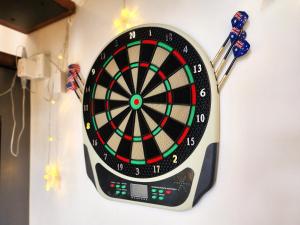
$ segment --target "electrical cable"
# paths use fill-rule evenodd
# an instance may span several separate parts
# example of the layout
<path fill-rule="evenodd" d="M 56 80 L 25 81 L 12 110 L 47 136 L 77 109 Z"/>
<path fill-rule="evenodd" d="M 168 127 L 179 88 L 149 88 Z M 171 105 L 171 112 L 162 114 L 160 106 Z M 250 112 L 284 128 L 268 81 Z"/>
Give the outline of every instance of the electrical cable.
<path fill-rule="evenodd" d="M 13 93 L 12 91 L 10 97 L 11 95 L 12 108 L 13 124 L 13 129 L 11 139 L 10 151 L 11 153 L 14 157 L 18 157 L 19 153 L 19 151 L 20 141 L 23 133 L 25 129 L 25 102 L 26 98 L 25 93 L 25 88 L 22 88 L 22 125 L 21 129 L 17 138 L 17 143 L 16 152 L 14 152 L 13 147 L 14 139 L 16 124 L 15 114 L 14 105 L 13 97 Z"/>
<path fill-rule="evenodd" d="M 7 94 L 12 91 L 12 90 L 15 85 L 15 83 L 17 75 L 16 73 L 12 80 L 10 87 L 5 91 L 1 93 L 0 92 L 0 97 L 1 97 Z"/>
<path fill-rule="evenodd" d="M 26 79 L 21 79 L 22 93 L 22 126 L 17 138 L 17 144 L 16 153 L 13 149 L 14 140 L 16 128 L 15 108 L 13 92 L 13 88 L 14 88 L 17 75 L 17 72 L 16 72 L 10 87 L 9 89 L 0 95 L 0 97 L 10 92 L 10 97 L 12 108 L 11 107 L 12 111 L 13 127 L 10 143 L 10 152 L 12 156 L 17 157 L 18 157 L 20 150 L 19 152 L 20 141 L 25 128 L 25 101 L 26 97 L 25 92 L 27 87 L 26 84 Z M 19 47 L 23 47 L 24 49 L 24 46 L 18 46 L 16 50 L 16 65 L 18 64 L 17 51 Z"/>
<path fill-rule="evenodd" d="M 17 157 L 13 150 L 14 137 L 15 133 L 16 123 L 14 105 L 13 93 L 11 90 L 10 95 L 11 102 L 12 108 L 11 107 L 12 111 L 13 126 L 11 138 L 10 145 L 10 151 L 13 156 Z"/>

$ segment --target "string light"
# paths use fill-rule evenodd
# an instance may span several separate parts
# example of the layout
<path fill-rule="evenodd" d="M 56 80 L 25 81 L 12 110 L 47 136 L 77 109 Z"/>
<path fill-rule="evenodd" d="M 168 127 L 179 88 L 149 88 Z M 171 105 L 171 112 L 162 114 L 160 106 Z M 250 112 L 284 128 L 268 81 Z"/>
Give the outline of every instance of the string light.
<path fill-rule="evenodd" d="M 45 188 L 46 191 L 51 191 L 49 190 L 54 189 L 56 190 L 60 188 L 61 179 L 60 172 L 58 165 L 56 163 L 54 164 L 50 164 L 46 165 L 45 170 L 44 180 L 46 181 Z"/>
<path fill-rule="evenodd" d="M 53 89 L 49 88 L 49 90 L 50 96 L 48 101 L 49 103 L 49 112 L 48 135 L 48 161 L 45 167 L 43 179 L 45 180 L 45 190 L 48 191 L 53 190 L 57 190 L 60 188 L 61 180 L 60 171 L 58 166 L 57 163 L 52 163 L 51 160 L 51 152 L 54 144 L 55 147 L 56 143 L 55 138 L 54 138 L 51 123 L 52 125 L 52 110 L 54 106 L 56 103 L 55 99 L 53 97 Z M 54 162 L 57 162 L 57 158 L 56 161 Z"/>
<path fill-rule="evenodd" d="M 49 142 L 53 142 L 54 140 L 55 139 L 51 136 L 49 136 L 48 139 Z"/>
<path fill-rule="evenodd" d="M 64 58 L 62 54 L 60 54 L 56 57 L 60 60 L 64 60 L 62 59 Z"/>
<path fill-rule="evenodd" d="M 121 10 L 119 18 L 115 19 L 114 22 L 114 26 L 117 30 L 119 33 L 124 31 L 124 30 L 128 29 L 133 26 L 135 26 L 138 22 L 138 12 L 136 8 L 132 9 L 126 7 L 126 1 L 124 1 L 124 4 L 122 10 Z"/>

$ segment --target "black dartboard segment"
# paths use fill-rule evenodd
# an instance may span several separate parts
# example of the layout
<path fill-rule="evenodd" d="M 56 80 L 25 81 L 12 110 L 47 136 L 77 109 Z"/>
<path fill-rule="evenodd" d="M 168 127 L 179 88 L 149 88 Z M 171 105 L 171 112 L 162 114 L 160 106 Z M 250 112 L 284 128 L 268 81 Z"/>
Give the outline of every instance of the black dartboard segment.
<path fill-rule="evenodd" d="M 122 34 L 105 47 L 96 60 L 87 79 L 83 102 L 83 112 L 86 131 L 89 139 L 95 151 L 108 166 L 122 174 L 132 177 L 146 178 L 158 176 L 171 171 L 184 162 L 191 154 L 199 143 L 205 131 L 209 117 L 211 102 L 211 92 L 208 74 L 200 54 L 196 50 L 187 40 L 175 32 L 164 28 L 156 27 L 143 27 L 134 29 Z"/>

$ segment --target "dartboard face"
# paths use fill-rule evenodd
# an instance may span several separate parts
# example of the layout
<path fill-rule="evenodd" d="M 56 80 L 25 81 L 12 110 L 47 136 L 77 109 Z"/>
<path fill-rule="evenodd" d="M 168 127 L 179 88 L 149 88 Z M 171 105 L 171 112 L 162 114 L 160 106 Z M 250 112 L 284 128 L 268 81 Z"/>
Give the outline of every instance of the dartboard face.
<path fill-rule="evenodd" d="M 158 176 L 171 171 L 184 162 L 192 153 L 199 143 L 205 131 L 210 113 L 211 97 L 210 85 L 207 70 L 199 53 L 189 41 L 173 30 L 154 26 L 145 26 L 132 29 L 116 38 L 105 47 L 96 60 L 87 79 L 83 102 L 83 112 L 86 131 L 92 146 L 104 163 L 117 172 L 130 177 L 146 178 Z"/>

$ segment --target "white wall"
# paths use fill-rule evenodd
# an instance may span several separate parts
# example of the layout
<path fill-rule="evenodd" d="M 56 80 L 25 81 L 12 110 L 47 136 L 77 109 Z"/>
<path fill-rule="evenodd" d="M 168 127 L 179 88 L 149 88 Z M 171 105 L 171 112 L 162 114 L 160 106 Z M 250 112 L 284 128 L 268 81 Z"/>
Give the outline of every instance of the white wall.
<path fill-rule="evenodd" d="M 21 47 L 19 50 L 19 46 L 26 46 L 28 43 L 28 35 L 23 34 L 19 32 L 13 30 L 4 26 L 0 25 L 0 51 L 3 52 L 13 55 L 17 55 L 20 56 L 21 52 Z"/>
<path fill-rule="evenodd" d="M 300 0 L 285 1 L 265 0 L 240 1 L 232 0 L 151 0 L 127 0 L 128 6 L 137 6 L 144 22 L 164 23 L 178 27 L 195 38 L 206 50 L 210 57 L 214 55 L 230 28 L 230 20 L 234 12 L 241 9 L 248 11 L 251 18 L 247 28 L 248 38 L 253 48 L 248 57 L 240 61 L 233 71 L 221 94 L 221 139 L 218 177 L 215 186 L 200 202 L 194 209 L 184 212 L 173 212 L 139 206 L 132 204 L 117 203 L 103 199 L 96 191 L 86 175 L 82 145 L 81 116 L 81 107 L 73 94 L 63 94 L 55 107 L 52 128 L 56 130 L 58 158 L 61 166 L 62 178 L 61 191 L 47 193 L 44 189 L 43 173 L 47 158 L 48 105 L 36 94 L 32 94 L 31 162 L 30 217 L 30 225 L 107 225 L 120 224 L 124 225 L 141 224 L 147 225 L 164 224 L 248 225 L 256 224 L 263 225 L 293 225 L 300 224 L 300 212 L 299 208 L 300 196 L 300 121 L 299 117 L 300 107 L 300 76 L 298 70 L 299 66 L 300 14 Z M 78 62 L 82 67 L 83 76 L 86 76 L 94 60 L 104 46 L 115 35 L 112 25 L 113 19 L 117 16 L 121 6 L 121 1 L 88 0 L 78 11 L 72 20 L 69 62 Z M 65 28 L 65 20 L 31 34 L 31 43 L 28 47 L 31 53 L 51 50 L 54 57 L 61 50 Z M 44 93 L 45 82 L 34 82 L 32 88 L 39 93 Z"/>

